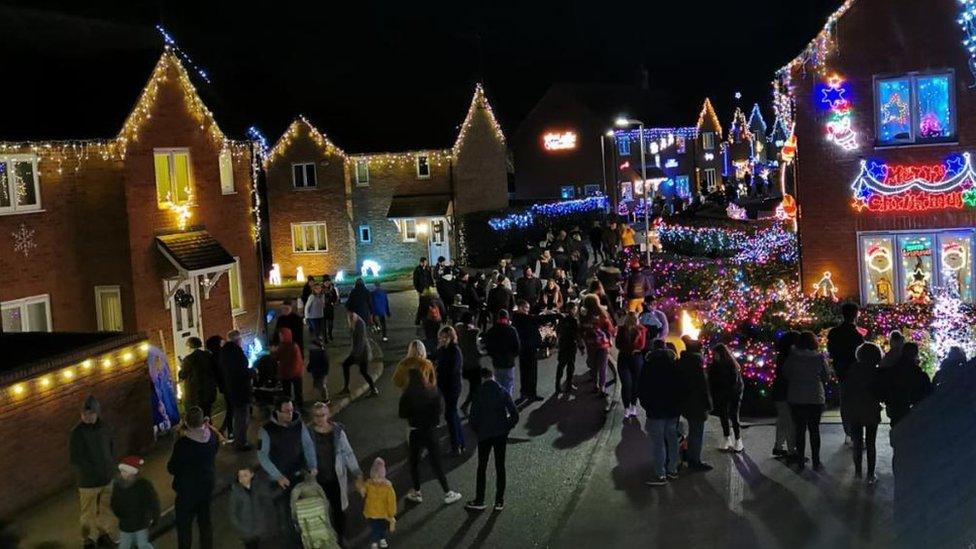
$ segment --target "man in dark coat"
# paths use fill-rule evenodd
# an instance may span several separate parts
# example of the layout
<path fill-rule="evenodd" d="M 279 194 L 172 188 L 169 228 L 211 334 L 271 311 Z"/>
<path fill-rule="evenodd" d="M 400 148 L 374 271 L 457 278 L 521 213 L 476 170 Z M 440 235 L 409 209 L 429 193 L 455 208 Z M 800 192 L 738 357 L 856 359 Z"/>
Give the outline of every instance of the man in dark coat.
<path fill-rule="evenodd" d="M 504 283 L 507 279 L 504 277 L 499 277 L 496 286 L 490 290 L 487 295 L 487 307 L 492 319 L 496 319 L 500 310 L 513 310 L 515 306 L 514 296 L 512 292 Z"/>
<path fill-rule="evenodd" d="M 81 532 L 85 547 L 96 547 L 101 537 L 106 537 L 114 541 L 118 540 L 118 523 L 110 508 L 111 483 L 115 473 L 116 464 L 113 454 L 114 449 L 113 438 L 109 428 L 100 418 L 100 403 L 91 395 L 86 398 L 81 414 L 81 421 L 72 429 L 69 440 L 70 462 L 75 472 L 79 491 Z"/>
<path fill-rule="evenodd" d="M 857 348 L 864 342 L 864 337 L 859 328 L 855 325 L 859 312 L 859 306 L 852 302 L 847 302 L 842 305 L 841 310 L 843 321 L 828 332 L 827 341 L 827 349 L 835 372 L 842 387 L 848 371 L 856 361 L 855 354 Z M 845 443 L 851 446 L 851 422 L 846 416 L 845 409 L 842 404 L 841 409 L 842 422 L 845 434 Z M 840 397 L 842 402 L 844 397 L 842 389 Z"/>
<path fill-rule="evenodd" d="M 291 300 L 287 298 L 281 305 L 274 329 L 271 333 L 270 345 L 274 347 L 278 345 L 279 341 L 280 328 L 289 328 L 292 334 L 293 340 L 304 353 L 304 347 L 303 343 L 304 337 L 304 322 L 301 316 L 294 312 Z"/>
<path fill-rule="evenodd" d="M 703 361 L 700 342 L 685 335 L 682 339 L 686 346 L 678 362 L 678 368 L 682 376 L 687 392 L 681 407 L 681 414 L 687 420 L 689 428 L 688 439 L 688 461 L 691 468 L 695 470 L 705 471 L 712 470 L 711 466 L 701 461 L 701 457 L 704 441 L 704 426 L 712 407 L 711 394 Z"/>
<path fill-rule="evenodd" d="M 530 315 L 530 305 L 525 299 L 518 299 L 517 308 L 512 317 L 512 325 L 518 334 L 520 344 L 519 359 L 520 383 L 520 401 L 533 400 L 540 400 L 537 390 L 538 366 L 538 353 L 543 343 L 540 331 L 541 325 L 557 320 L 558 315 Z"/>
<path fill-rule="evenodd" d="M 494 378 L 503 389 L 512 397 L 514 396 L 514 375 L 515 359 L 519 354 L 521 346 L 517 331 L 510 324 L 508 310 L 503 309 L 498 312 L 496 323 L 485 333 L 484 341 L 486 352 L 491 359 L 495 372 Z"/>
<path fill-rule="evenodd" d="M 510 396 L 494 379 L 491 370 L 485 368 L 481 370 L 482 383 L 471 410 L 470 425 L 478 438 L 478 458 L 475 499 L 466 504 L 466 509 L 474 511 L 484 510 L 486 475 L 487 464 L 490 454 L 494 454 L 496 478 L 495 503 L 494 511 L 501 511 L 504 507 L 504 499 L 506 484 L 506 474 L 505 457 L 508 434 L 519 421 L 519 413 Z"/>
<path fill-rule="evenodd" d="M 647 361 L 641 374 L 638 392 L 639 401 L 647 415 L 647 429 L 651 446 L 654 474 L 647 484 L 654 486 L 662 486 L 667 484 L 669 478 L 677 479 L 680 452 L 678 446 L 678 427 L 681 410 L 681 403 L 686 399 L 687 389 L 684 379 L 676 364 L 674 353 L 666 348 L 663 340 L 654 340 L 654 349 L 647 356 Z"/>
<path fill-rule="evenodd" d="M 203 549 L 213 548 L 213 534 L 210 513 L 211 498 L 215 485 L 215 459 L 219 446 L 216 435 L 211 427 L 207 424 L 202 410 L 198 407 L 193 407 L 186 412 L 185 427 L 174 445 L 170 459 L 167 464 L 167 470 L 173 477 L 172 488 L 176 494 L 175 507 L 175 519 L 179 549 L 188 549 L 192 547 L 193 521 L 196 520 L 199 531 L 200 544 Z"/>
<path fill-rule="evenodd" d="M 193 350 L 190 354 L 183 358 L 178 376 L 180 380 L 184 382 L 184 404 L 186 408 L 199 406 L 207 417 L 211 416 L 212 407 L 215 400 L 217 387 L 214 372 L 214 360 L 210 353 L 203 349 L 203 344 L 200 338 L 194 336 L 187 339 L 187 346 Z"/>
<path fill-rule="evenodd" d="M 252 373 L 249 367 L 248 359 L 242 348 L 241 333 L 234 329 L 227 334 L 227 340 L 221 348 L 221 353 L 219 362 L 222 367 L 227 391 L 225 396 L 231 409 L 226 412 L 233 415 L 232 421 L 234 446 L 236 450 L 243 451 L 251 449 L 247 441 L 247 426 L 250 415 L 250 406 L 252 395 Z"/>
<path fill-rule="evenodd" d="M 531 304 L 537 304 L 539 300 L 539 296 L 542 291 L 543 287 L 541 280 L 536 277 L 531 267 L 524 268 L 524 276 L 516 282 L 516 293 L 518 298 L 526 301 Z"/>
<path fill-rule="evenodd" d="M 414 269 L 412 279 L 414 288 L 418 294 L 418 300 L 427 288 L 434 286 L 434 278 L 433 273 L 429 265 L 426 257 L 422 257 L 419 262 L 419 265 Z M 422 311 L 418 304 L 418 309 L 415 318 L 415 325 L 419 325 L 422 317 Z"/>

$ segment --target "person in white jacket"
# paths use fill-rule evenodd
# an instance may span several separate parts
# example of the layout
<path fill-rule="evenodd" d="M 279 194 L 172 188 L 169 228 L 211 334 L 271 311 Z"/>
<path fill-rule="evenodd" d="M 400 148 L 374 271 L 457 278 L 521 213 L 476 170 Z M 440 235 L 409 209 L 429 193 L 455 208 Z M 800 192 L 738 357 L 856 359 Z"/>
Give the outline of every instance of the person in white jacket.
<path fill-rule="evenodd" d="M 325 309 L 325 296 L 321 284 L 315 284 L 305 304 L 304 311 L 305 320 L 308 324 L 310 332 L 313 338 L 321 340 L 324 323 Z"/>

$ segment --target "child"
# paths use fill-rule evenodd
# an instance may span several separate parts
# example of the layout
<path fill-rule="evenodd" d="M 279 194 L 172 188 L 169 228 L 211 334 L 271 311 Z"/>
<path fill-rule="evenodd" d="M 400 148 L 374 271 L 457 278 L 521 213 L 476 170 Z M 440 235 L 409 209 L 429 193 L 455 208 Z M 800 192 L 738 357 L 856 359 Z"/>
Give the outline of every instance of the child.
<path fill-rule="evenodd" d="M 114 481 L 110 504 L 112 511 L 119 520 L 120 535 L 119 548 L 124 549 L 135 546 L 140 549 L 153 548 L 149 541 L 149 528 L 160 519 L 160 506 L 157 493 L 149 481 L 137 475 L 144 462 L 139 456 L 132 455 L 122 459 L 118 465 L 119 477 Z"/>
<path fill-rule="evenodd" d="M 321 395 L 321 402 L 330 403 L 330 400 L 327 385 L 327 377 L 329 373 L 330 366 L 327 352 L 324 347 L 322 339 L 316 338 L 310 343 L 308 364 L 307 369 L 312 376 L 313 380 L 313 388 L 318 389 Z"/>
<path fill-rule="evenodd" d="M 564 307 L 564 315 L 559 321 L 556 329 L 557 335 L 557 369 L 555 387 L 555 395 L 562 391 L 561 382 L 564 370 L 566 374 L 565 392 L 570 393 L 576 390 L 576 386 L 572 384 L 575 371 L 575 362 L 577 353 L 583 349 L 583 342 L 579 322 L 577 315 L 578 306 L 576 302 L 568 302 Z"/>
<path fill-rule="evenodd" d="M 273 506 L 274 484 L 265 477 L 257 478 L 253 470 L 249 468 L 243 468 L 237 471 L 237 482 L 231 487 L 230 506 L 230 520 L 241 539 L 245 549 L 254 549 L 260 546 L 261 539 L 273 534 L 275 511 Z"/>
<path fill-rule="evenodd" d="M 397 499 L 394 489 L 390 481 L 386 479 L 386 468 L 385 461 L 378 457 L 373 462 L 370 472 L 370 478 L 363 485 L 364 507 L 364 516 L 370 525 L 372 545 L 370 549 L 375 549 L 379 547 L 386 548 L 388 544 L 386 539 L 387 531 L 391 532 L 395 531 Z"/>

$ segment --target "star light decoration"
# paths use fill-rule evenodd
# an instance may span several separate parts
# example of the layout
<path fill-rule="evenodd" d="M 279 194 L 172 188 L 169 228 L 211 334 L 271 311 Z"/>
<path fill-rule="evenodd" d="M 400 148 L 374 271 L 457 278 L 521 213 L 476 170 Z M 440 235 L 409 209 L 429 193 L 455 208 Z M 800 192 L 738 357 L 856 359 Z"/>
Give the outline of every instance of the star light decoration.
<path fill-rule="evenodd" d="M 857 149 L 857 135 L 853 128 L 853 105 L 847 97 L 848 91 L 845 80 L 837 74 L 833 74 L 825 79 L 825 84 L 821 91 L 821 103 L 827 105 L 828 113 L 825 128 L 828 140 L 833 142 L 846 151 L 852 151 Z"/>

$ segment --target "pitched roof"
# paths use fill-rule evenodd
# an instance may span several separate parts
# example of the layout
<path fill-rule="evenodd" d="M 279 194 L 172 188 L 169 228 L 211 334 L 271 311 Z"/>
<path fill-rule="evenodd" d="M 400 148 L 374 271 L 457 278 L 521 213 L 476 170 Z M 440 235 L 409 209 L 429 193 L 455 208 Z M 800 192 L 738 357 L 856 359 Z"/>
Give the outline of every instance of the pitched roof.
<path fill-rule="evenodd" d="M 711 124 L 713 130 L 717 132 L 719 138 L 721 139 L 723 130 L 710 99 L 706 97 L 703 104 L 697 121 L 696 128 L 700 131 L 705 123 Z"/>

